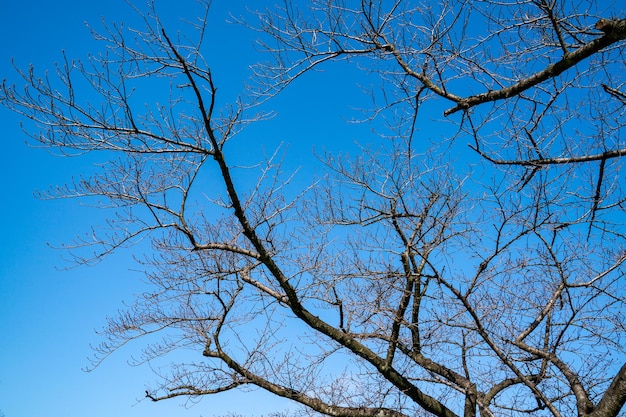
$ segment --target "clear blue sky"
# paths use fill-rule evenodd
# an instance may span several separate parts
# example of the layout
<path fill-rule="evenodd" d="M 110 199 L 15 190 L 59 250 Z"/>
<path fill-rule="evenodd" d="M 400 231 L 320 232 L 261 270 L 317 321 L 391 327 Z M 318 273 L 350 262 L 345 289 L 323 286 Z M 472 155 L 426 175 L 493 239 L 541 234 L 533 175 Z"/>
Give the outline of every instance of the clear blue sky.
<path fill-rule="evenodd" d="M 126 362 L 135 351 L 133 347 L 119 352 L 90 374 L 80 370 L 89 364 L 90 346 L 99 340 L 94 331 L 104 324 L 106 314 L 113 314 L 141 288 L 141 273 L 133 270 L 136 266 L 125 252 L 115 255 L 96 267 L 80 267 L 67 271 L 58 269 L 69 265 L 62 260 L 64 252 L 48 246 L 71 242 L 74 237 L 88 231 L 91 224 L 100 220 L 104 213 L 71 200 L 41 201 L 34 198 L 33 193 L 64 182 L 93 167 L 89 159 L 54 157 L 45 150 L 29 148 L 19 126 L 19 117 L 0 107 L 1 165 L 3 183 L 1 211 L 2 233 L 0 252 L 0 411 L 7 417 L 69 417 L 210 416 L 231 411 L 258 415 L 280 406 L 274 399 L 258 394 L 231 393 L 206 399 L 191 409 L 180 407 L 184 400 L 173 400 L 156 404 L 141 400 L 145 384 L 154 380 L 149 368 L 130 368 Z M 65 49 L 69 57 L 83 58 L 95 45 L 84 23 L 88 21 L 98 28 L 101 16 L 108 21 L 126 21 L 132 26 L 132 10 L 121 0 L 86 1 L 82 0 L 29 1 L 0 0 L 0 78 L 20 84 L 11 66 L 11 57 L 22 69 L 32 63 L 41 70 L 51 67 Z M 234 35 L 242 29 L 224 24 L 225 11 L 217 8 L 226 2 L 217 1 L 212 30 L 219 34 L 214 48 L 222 55 L 208 58 L 214 67 L 221 91 L 231 95 L 239 89 L 249 60 L 250 44 Z M 284 119 L 296 126 L 311 122 L 309 110 L 323 106 L 330 115 L 324 122 L 342 124 L 341 116 L 332 111 L 342 103 L 320 103 L 322 93 L 314 83 L 304 87 L 309 93 L 306 99 L 286 96 L 283 102 L 298 103 L 285 109 L 281 119 L 268 124 L 265 131 L 273 142 L 290 139 L 274 132 Z M 193 4 L 193 0 L 158 2 L 176 16 L 175 6 L 184 8 L 186 3 Z M 336 138 L 327 135 L 320 141 L 320 134 L 313 125 L 305 134 L 319 142 L 332 143 Z M 290 154 L 310 153 L 310 144 L 300 149 L 297 144 Z M 312 143 L 299 137 L 299 143 Z"/>

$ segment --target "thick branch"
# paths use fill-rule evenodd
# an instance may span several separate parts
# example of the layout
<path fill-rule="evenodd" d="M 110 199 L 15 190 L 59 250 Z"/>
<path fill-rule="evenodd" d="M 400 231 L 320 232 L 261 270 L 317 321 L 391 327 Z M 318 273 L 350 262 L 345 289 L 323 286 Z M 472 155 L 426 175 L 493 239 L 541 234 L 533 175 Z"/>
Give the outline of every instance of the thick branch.
<path fill-rule="evenodd" d="M 612 417 L 617 416 L 626 402 L 626 362 L 618 372 L 614 378 L 611 384 L 602 397 L 599 403 L 595 408 L 588 416 L 591 417 Z"/>
<path fill-rule="evenodd" d="M 571 68 L 592 55 L 613 44 L 622 40 L 626 39 L 626 19 L 617 20 L 608 20 L 602 19 L 596 24 L 596 28 L 600 29 L 605 33 L 602 37 L 595 39 L 571 53 L 564 54 L 561 60 L 526 78 L 509 87 L 491 91 L 458 100 L 456 106 L 444 112 L 444 116 L 448 116 L 460 110 L 465 110 L 483 103 L 500 100 L 516 96 L 524 91 L 537 85 L 551 78 L 556 77 L 565 71 Z"/>
<path fill-rule="evenodd" d="M 532 159 L 526 160 L 509 160 L 495 159 L 474 146 L 470 145 L 470 148 L 479 153 L 483 157 L 489 161 L 497 165 L 511 165 L 533 167 L 539 167 L 553 165 L 561 165 L 579 163 L 598 161 L 605 161 L 608 159 L 616 158 L 626 156 L 626 148 L 617 149 L 596 154 L 579 156 Z"/>
<path fill-rule="evenodd" d="M 322 320 L 304 307 L 296 290 L 285 275 L 249 221 L 233 181 L 230 168 L 226 162 L 225 156 L 211 125 L 210 117 L 214 103 L 215 91 L 212 81 L 208 79 L 211 96 L 210 107 L 208 111 L 198 84 L 185 58 L 181 55 L 163 30 L 163 35 L 173 53 L 177 58 L 186 77 L 196 96 L 198 106 L 204 117 L 204 123 L 207 134 L 213 148 L 213 157 L 218 165 L 234 214 L 242 228 L 242 232 L 257 252 L 259 260 L 276 280 L 285 293 L 287 303 L 295 315 L 313 329 L 325 335 L 351 351 L 375 367 L 378 372 L 422 407 L 436 416 L 445 417 L 456 417 L 456 414 L 435 398 L 428 395 L 419 389 L 402 374 L 387 364 L 387 362 L 370 349 L 342 331 Z"/>

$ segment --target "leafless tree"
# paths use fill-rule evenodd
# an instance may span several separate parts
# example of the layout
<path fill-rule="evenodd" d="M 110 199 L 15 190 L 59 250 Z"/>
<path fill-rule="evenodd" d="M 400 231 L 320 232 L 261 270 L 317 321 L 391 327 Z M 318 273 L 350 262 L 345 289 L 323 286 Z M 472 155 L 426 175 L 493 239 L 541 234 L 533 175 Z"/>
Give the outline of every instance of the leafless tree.
<path fill-rule="evenodd" d="M 144 340 L 143 361 L 173 356 L 176 360 L 146 397 L 155 401 L 182 396 L 195 398 L 252 385 L 303 405 L 303 412 L 335 416 L 495 416 L 499 415 L 618 416 L 626 400 L 624 175 L 626 90 L 624 77 L 626 22 L 619 7 L 600 9 L 591 2 L 533 1 L 298 1 L 284 0 L 281 7 L 249 12 L 245 25 L 255 30 L 271 60 L 254 68 L 254 82 L 242 99 L 229 106 L 218 106 L 217 81 L 202 54 L 209 4 L 195 26 L 195 40 L 168 32 L 152 6 L 141 32 L 114 26 L 95 38 L 106 43 L 108 52 L 83 63 L 66 59 L 52 80 L 29 69 L 20 72 L 27 85 L 24 91 L 4 82 L 0 101 L 37 124 L 32 137 L 40 143 L 69 153 L 102 151 L 110 161 L 98 175 L 52 191 L 52 195 L 103 198 L 117 211 L 108 228 L 84 244 L 100 248 L 93 258 L 77 256 L 78 263 L 89 263 L 147 234 L 153 246 L 142 262 L 153 291 L 139 295 L 131 308 L 109 319 L 99 351 L 101 359 L 131 341 Z M 298 88 L 294 81 L 321 67 L 331 72 L 340 60 L 371 80 L 371 106 L 363 121 L 375 125 L 374 142 L 362 143 L 358 154 L 320 154 L 326 173 L 300 190 L 282 168 L 280 150 L 243 174 L 237 165 L 238 136 L 248 124 L 263 121 L 263 110 L 286 88 Z M 160 105 L 144 105 L 141 92 L 161 90 L 168 99 Z"/>

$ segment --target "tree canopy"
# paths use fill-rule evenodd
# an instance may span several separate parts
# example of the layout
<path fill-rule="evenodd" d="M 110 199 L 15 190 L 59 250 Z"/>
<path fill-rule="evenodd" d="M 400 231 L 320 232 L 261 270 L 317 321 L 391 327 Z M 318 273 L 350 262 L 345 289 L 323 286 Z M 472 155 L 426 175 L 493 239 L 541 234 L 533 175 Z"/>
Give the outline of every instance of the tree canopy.
<path fill-rule="evenodd" d="M 116 213 L 89 241 L 76 241 L 75 262 L 86 265 L 146 237 L 151 243 L 150 251 L 136 253 L 152 290 L 138 295 L 133 305 L 107 320 L 96 362 L 131 342 L 143 349 L 142 361 L 174 358 L 158 384 L 145 393 L 150 400 L 213 395 L 251 385 L 302 404 L 302 413 L 335 416 L 619 416 L 626 400 L 625 303 L 626 226 L 624 176 L 626 92 L 625 61 L 626 17 L 619 5 L 603 8 L 591 1 L 397 1 L 286 0 L 264 10 L 252 4 L 247 15 L 232 17 L 266 55 L 253 68 L 239 99 L 224 104 L 206 45 L 220 41 L 210 28 L 211 2 L 201 3 L 197 21 L 187 22 L 185 31 L 170 31 L 170 19 L 158 14 L 158 3 L 136 8 L 145 27 L 110 26 L 93 36 L 107 48 L 83 61 L 64 58 L 50 77 L 31 68 L 18 70 L 27 87 L 2 82 L 0 102 L 30 120 L 32 140 L 69 154 L 100 152 L 107 160 L 98 173 L 50 191 L 50 196 L 93 199 Z M 300 156 L 263 146 L 275 142 L 253 130 L 285 106 L 300 105 L 279 100 L 291 90 L 296 91 L 319 71 L 349 71 L 364 93 L 347 99 L 363 111 L 341 131 L 343 153 L 324 141 L 308 146 L 318 158 L 294 171 L 284 168 Z M 368 136 L 351 137 L 350 128 L 369 126 Z M 298 131 L 279 133 L 297 142 Z M 310 123 L 324 127 L 324 120 L 312 115 Z M 328 91 L 329 104 L 341 93 Z"/>

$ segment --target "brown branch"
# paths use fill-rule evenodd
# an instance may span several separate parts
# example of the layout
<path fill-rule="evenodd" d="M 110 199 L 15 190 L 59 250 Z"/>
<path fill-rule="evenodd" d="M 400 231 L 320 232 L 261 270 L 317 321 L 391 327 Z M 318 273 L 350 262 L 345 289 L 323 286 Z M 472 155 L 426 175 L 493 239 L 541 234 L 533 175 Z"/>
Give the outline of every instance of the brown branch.
<path fill-rule="evenodd" d="M 583 386 L 577 374 L 562 360 L 558 358 L 556 354 L 543 351 L 543 350 L 532 347 L 520 341 L 517 341 L 512 344 L 532 354 L 545 359 L 554 364 L 561 372 L 565 376 L 576 399 L 577 406 L 579 411 L 579 415 L 584 415 L 581 413 L 586 413 L 592 410 L 593 406 L 586 391 Z"/>
<path fill-rule="evenodd" d="M 276 280 L 285 293 L 286 303 L 297 317 L 313 329 L 342 345 L 369 363 L 392 384 L 401 390 L 423 408 L 436 416 L 447 417 L 456 417 L 456 414 L 435 398 L 428 395 L 415 386 L 405 375 L 395 369 L 373 351 L 352 337 L 313 314 L 303 305 L 296 290 L 266 247 L 249 220 L 234 183 L 230 168 L 227 163 L 223 152 L 211 125 L 210 117 L 215 99 L 215 88 L 210 78 L 205 80 L 209 82 L 209 88 L 211 93 L 210 110 L 206 108 L 199 86 L 185 58 L 181 56 L 174 45 L 163 30 L 163 35 L 180 65 L 196 96 L 198 106 L 204 116 L 204 124 L 209 140 L 213 147 L 213 158 L 218 165 L 235 217 L 241 226 L 243 235 L 248 239 L 258 254 L 258 259 Z"/>
<path fill-rule="evenodd" d="M 626 105 L 626 94 L 625 94 L 619 90 L 612 88 L 605 84 L 601 84 L 604 90 L 609 94 L 614 97 L 621 102 Z"/>
<path fill-rule="evenodd" d="M 145 392 L 145 397 L 154 402 L 156 402 L 178 397 L 183 396 L 199 396 L 216 394 L 228 391 L 249 383 L 248 381 L 237 381 L 225 386 L 218 387 L 213 389 L 202 389 L 192 386 L 181 386 L 169 389 L 169 393 L 162 395 L 156 395 L 147 390 Z"/>
<path fill-rule="evenodd" d="M 564 54 L 568 54 L 568 49 L 563 37 L 561 29 L 558 20 L 555 15 L 553 7 L 555 3 L 550 4 L 545 0 L 541 0 L 538 4 L 539 8 L 546 13 L 553 27 L 558 40 L 562 50 Z"/>
<path fill-rule="evenodd" d="M 593 225 L 599 205 L 603 179 L 604 175 L 604 171 L 606 159 L 601 159 L 600 164 L 597 183 L 596 188 L 594 199 L 593 207 L 591 212 L 591 216 L 587 238 L 591 235 Z"/>
<path fill-rule="evenodd" d="M 604 32 L 603 36 L 594 40 L 570 53 L 565 54 L 558 62 L 549 65 L 544 69 L 524 79 L 509 87 L 463 98 L 457 101 L 457 105 L 454 107 L 445 111 L 443 116 L 448 116 L 460 110 L 466 110 L 472 107 L 488 102 L 496 101 L 516 96 L 524 91 L 537 85 L 549 79 L 556 77 L 565 71 L 573 67 L 585 59 L 607 47 L 626 38 L 626 19 L 616 20 L 610 20 L 602 19 L 595 26 Z"/>
<path fill-rule="evenodd" d="M 449 282 L 444 280 L 439 277 L 439 282 L 452 292 L 457 299 L 461 302 L 476 326 L 475 330 L 487 344 L 492 351 L 523 383 L 526 386 L 533 392 L 538 401 L 542 402 L 549 409 L 553 416 L 560 417 L 561 414 L 554 404 L 549 400 L 544 392 L 542 392 L 534 381 L 532 376 L 525 375 L 514 363 L 513 361 L 499 345 L 493 340 L 487 331 L 483 326 L 482 321 L 475 310 L 469 302 L 468 297 L 464 295 Z"/>
<path fill-rule="evenodd" d="M 626 362 L 615 376 L 609 387 L 605 392 L 600 401 L 593 411 L 586 415 L 590 417 L 612 417 L 617 416 L 626 402 Z"/>
<path fill-rule="evenodd" d="M 399 50 L 391 44 L 384 35 L 380 35 L 384 43 L 377 42 L 376 44 L 378 49 L 383 50 L 392 54 L 397 62 L 406 74 L 416 79 L 423 84 L 423 86 L 438 95 L 449 100 L 459 103 L 463 101 L 464 99 L 448 92 L 443 88 L 438 86 L 429 78 L 424 74 L 414 71 L 410 66 L 403 58 Z"/>
<path fill-rule="evenodd" d="M 496 159 L 490 156 L 473 145 L 469 145 L 470 148 L 475 151 L 488 161 L 497 165 L 511 165 L 533 167 L 537 167 L 553 165 L 559 165 L 579 163 L 598 161 L 603 161 L 614 158 L 621 157 L 626 155 L 626 148 L 623 148 L 604 152 L 597 154 L 569 157 L 546 158 L 522 160 L 510 160 Z"/>
<path fill-rule="evenodd" d="M 200 244 L 193 242 L 192 243 L 193 246 L 192 251 L 214 250 L 234 253 L 242 255 L 258 260 L 260 255 L 252 251 L 233 245 L 225 243 L 212 243 Z"/>

